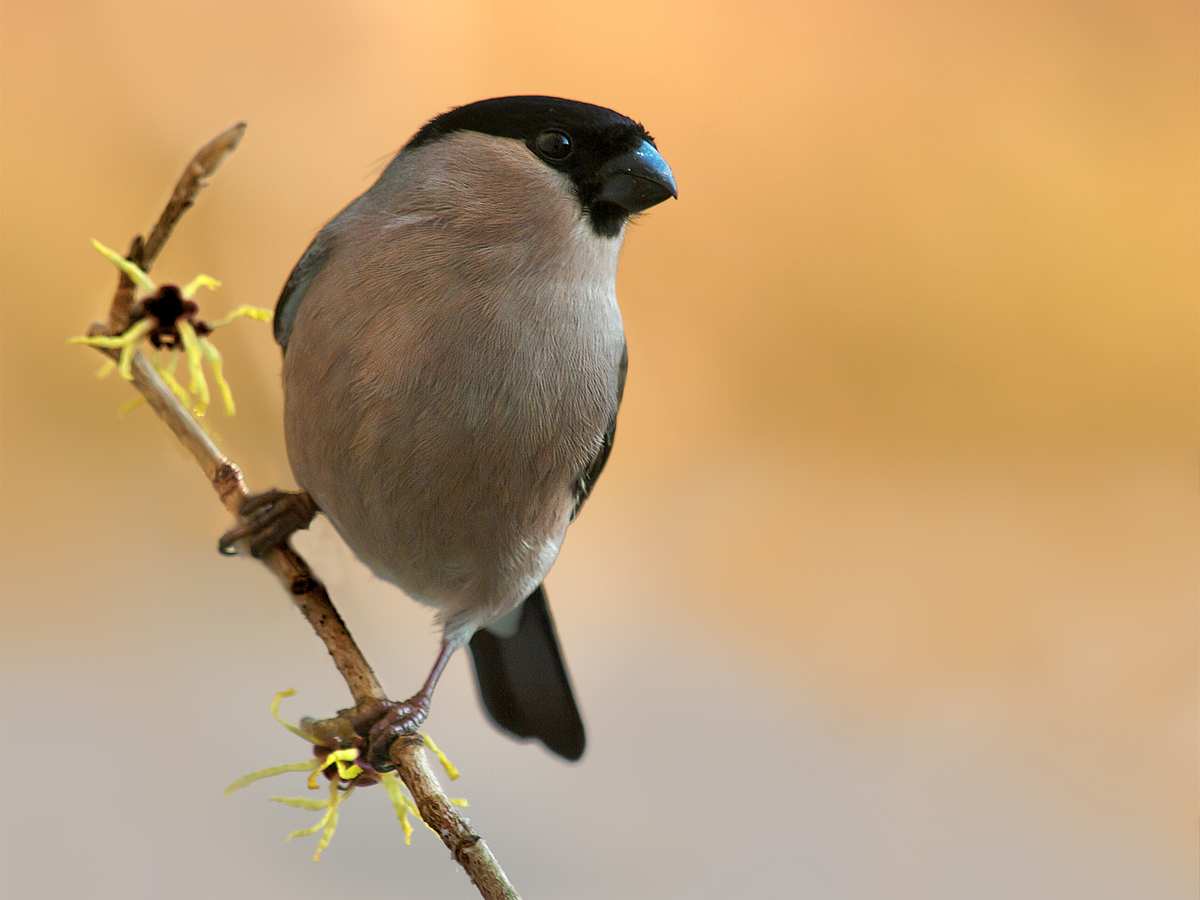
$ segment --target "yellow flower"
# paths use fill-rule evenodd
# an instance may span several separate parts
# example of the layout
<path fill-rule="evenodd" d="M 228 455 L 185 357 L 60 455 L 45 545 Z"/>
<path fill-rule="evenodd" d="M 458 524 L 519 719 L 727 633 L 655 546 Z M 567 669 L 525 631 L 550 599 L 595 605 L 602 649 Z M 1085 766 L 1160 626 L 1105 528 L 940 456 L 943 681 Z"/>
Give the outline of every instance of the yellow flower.
<path fill-rule="evenodd" d="M 296 693 L 289 689 L 276 695 L 271 706 L 272 716 L 289 731 L 314 745 L 314 757 L 307 761 L 270 767 L 244 776 L 225 789 L 226 796 L 261 779 L 292 772 L 310 772 L 306 787 L 314 791 L 318 789 L 318 776 L 323 773 L 330 781 L 327 798 L 290 797 L 270 796 L 270 800 L 310 811 L 325 811 L 315 825 L 291 832 L 286 839 L 314 834 L 320 831 L 322 835 L 313 858 L 317 861 L 332 839 L 338 823 L 339 808 L 357 788 L 380 783 L 384 786 L 404 832 L 406 844 L 410 844 L 413 830 L 408 818 L 410 813 L 420 819 L 420 813 L 415 803 L 404 791 L 402 782 L 393 772 L 379 773 L 358 759 L 359 747 L 331 747 L 319 741 L 306 731 L 284 720 L 278 711 L 281 700 Z M 424 742 L 438 757 L 452 780 L 460 774 L 427 735 L 422 735 Z M 450 799 L 452 804 L 464 807 L 468 805 L 465 799 Z"/>
<path fill-rule="evenodd" d="M 117 363 L 107 362 L 97 374 L 105 378 L 115 367 L 126 380 L 132 380 L 132 359 L 139 345 L 146 340 L 159 352 L 151 360 L 153 366 L 179 400 L 202 417 L 212 399 L 201 364 L 207 360 L 211 368 L 227 414 L 234 415 L 235 407 L 229 386 L 223 375 L 222 356 L 206 335 L 238 318 L 247 317 L 261 321 L 269 321 L 274 317 L 271 311 L 247 305 L 240 306 L 222 319 L 207 323 L 198 317 L 199 309 L 193 298 L 200 287 L 216 289 L 221 283 L 206 275 L 198 275 L 182 289 L 172 284 L 158 287 L 142 269 L 94 239 L 96 249 L 126 274 L 139 289 L 150 294 L 137 302 L 132 311 L 132 325 L 119 336 L 100 335 L 71 338 L 68 342 L 121 351 Z M 181 349 L 186 358 L 190 381 L 186 391 L 174 375 L 178 353 Z"/>

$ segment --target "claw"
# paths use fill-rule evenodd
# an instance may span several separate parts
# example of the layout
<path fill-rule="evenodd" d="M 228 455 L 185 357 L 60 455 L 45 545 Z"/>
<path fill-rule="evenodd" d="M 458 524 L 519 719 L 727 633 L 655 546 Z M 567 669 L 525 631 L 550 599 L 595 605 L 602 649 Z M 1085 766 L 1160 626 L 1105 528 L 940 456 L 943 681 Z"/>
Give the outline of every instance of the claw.
<path fill-rule="evenodd" d="M 432 694 L 439 678 L 453 652 L 460 646 L 460 642 L 443 640 L 440 652 L 423 687 L 413 696 L 405 701 L 376 700 L 362 707 L 351 721 L 354 730 L 366 744 L 364 758 L 375 771 L 386 772 L 393 769 L 389 752 L 392 745 L 401 736 L 415 734 L 429 714 Z"/>
<path fill-rule="evenodd" d="M 218 551 L 225 555 L 236 555 L 238 551 L 237 545 L 244 542 L 252 557 L 259 558 L 269 549 L 285 543 L 293 532 L 307 528 L 318 511 L 318 507 L 307 493 L 271 490 L 249 497 L 243 504 L 240 515 L 243 523 L 224 534 L 218 541 Z"/>
<path fill-rule="evenodd" d="M 371 704 L 355 717 L 353 723 L 356 732 L 366 740 L 365 759 L 372 768 L 380 772 L 391 771 L 394 767 L 390 760 L 390 747 L 401 736 L 415 734 L 428 716 L 430 704 L 428 697 L 420 693 L 406 701 L 379 700 Z"/>

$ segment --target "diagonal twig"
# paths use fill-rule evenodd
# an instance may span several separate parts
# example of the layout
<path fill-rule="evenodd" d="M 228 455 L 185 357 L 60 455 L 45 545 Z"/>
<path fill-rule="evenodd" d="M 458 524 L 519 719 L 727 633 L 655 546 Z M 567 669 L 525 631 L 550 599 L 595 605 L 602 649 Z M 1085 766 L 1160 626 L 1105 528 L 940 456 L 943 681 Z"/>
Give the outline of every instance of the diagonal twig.
<path fill-rule="evenodd" d="M 140 234 L 133 239 L 127 258 L 148 273 L 182 215 L 194 202 L 196 196 L 206 184 L 206 179 L 216 171 L 224 160 L 239 144 L 247 127 L 245 122 L 239 122 L 213 138 L 198 151 L 185 169 L 148 239 L 143 240 Z M 121 334 L 129 327 L 131 313 L 134 303 L 134 284 L 123 272 L 110 309 L 109 322 L 109 334 Z"/>
<path fill-rule="evenodd" d="M 427 764 L 420 736 L 407 736 L 393 742 L 389 755 L 400 777 L 410 791 L 424 820 L 437 832 L 486 900 L 521 900 L 481 837 L 475 833 L 449 802 Z M 358 706 L 387 696 L 323 586 L 302 557 L 286 545 L 266 551 L 261 560 L 278 578 L 326 647 Z M 227 509 L 236 517 L 249 493 L 239 468 L 220 451 L 140 352 L 133 357 L 133 385 L 194 458 Z M 181 216 L 192 204 L 208 178 L 239 143 L 247 125 L 240 122 L 215 137 L 197 152 L 186 168 L 148 239 L 134 238 L 127 258 L 148 272 Z M 92 331 L 118 335 L 127 329 L 134 302 L 134 284 L 122 273 L 111 304 L 108 323 L 94 326 Z M 102 350 L 113 357 L 117 351 Z"/>

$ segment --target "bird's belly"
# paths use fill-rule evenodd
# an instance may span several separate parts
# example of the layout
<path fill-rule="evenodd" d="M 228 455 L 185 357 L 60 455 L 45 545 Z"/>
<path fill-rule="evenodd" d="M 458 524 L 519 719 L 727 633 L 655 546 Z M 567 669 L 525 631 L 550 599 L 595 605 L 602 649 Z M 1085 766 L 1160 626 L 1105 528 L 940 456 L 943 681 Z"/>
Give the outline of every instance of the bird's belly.
<path fill-rule="evenodd" d="M 448 624 L 466 618 L 471 628 L 487 623 L 515 606 L 542 580 L 557 554 L 573 509 L 575 483 L 599 449 L 617 405 L 617 374 L 621 348 L 608 329 L 531 346 L 526 338 L 465 340 L 460 332 L 453 343 L 430 340 L 428 329 L 415 329 L 412 342 L 383 349 L 360 345 L 323 368 L 322 390 L 285 390 L 289 456 L 298 482 L 329 517 L 352 549 L 378 574 L 418 600 L 438 607 Z M 285 389 L 294 378 L 312 377 L 285 367 Z"/>

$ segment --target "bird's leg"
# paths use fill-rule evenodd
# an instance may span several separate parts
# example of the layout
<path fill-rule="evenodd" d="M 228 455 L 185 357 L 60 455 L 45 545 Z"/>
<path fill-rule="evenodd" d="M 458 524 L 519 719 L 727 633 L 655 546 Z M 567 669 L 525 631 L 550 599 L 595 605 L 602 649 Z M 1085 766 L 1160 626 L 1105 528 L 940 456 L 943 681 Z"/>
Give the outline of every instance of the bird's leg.
<path fill-rule="evenodd" d="M 245 542 L 252 556 L 258 558 L 271 547 L 283 544 L 294 531 L 307 528 L 319 510 L 309 493 L 270 490 L 252 495 L 243 503 L 240 512 L 242 523 L 224 534 L 219 540 L 218 548 L 221 553 L 228 555 L 237 554 L 236 544 Z"/>
<path fill-rule="evenodd" d="M 415 695 L 405 701 L 377 700 L 361 708 L 353 720 L 354 729 L 359 736 L 365 739 L 367 745 L 363 755 L 367 763 L 377 771 L 389 771 L 394 768 L 389 758 L 389 751 L 393 742 L 402 735 L 415 733 L 428 716 L 433 691 L 448 661 L 461 642 L 443 641 L 439 654 L 424 685 Z"/>

